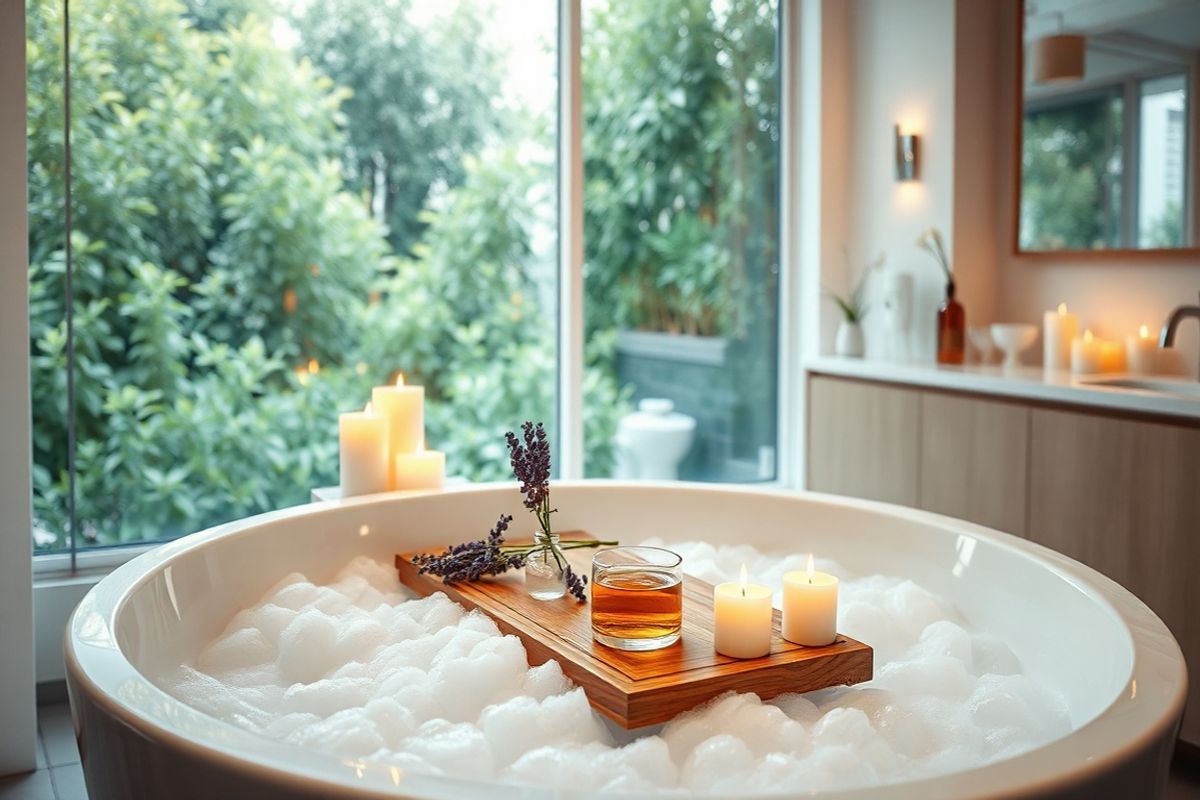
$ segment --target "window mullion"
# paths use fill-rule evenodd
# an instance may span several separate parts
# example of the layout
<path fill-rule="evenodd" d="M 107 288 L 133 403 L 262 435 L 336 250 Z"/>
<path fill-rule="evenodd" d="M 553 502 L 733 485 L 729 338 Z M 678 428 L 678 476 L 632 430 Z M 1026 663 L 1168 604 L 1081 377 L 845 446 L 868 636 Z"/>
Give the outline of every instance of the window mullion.
<path fill-rule="evenodd" d="M 565 479 L 578 479 L 584 476 L 583 396 L 584 349 L 582 93 L 581 76 L 581 0 L 559 0 L 559 30 L 558 53 L 559 61 L 558 168 L 559 223 L 558 386 L 559 454 L 560 476 Z"/>

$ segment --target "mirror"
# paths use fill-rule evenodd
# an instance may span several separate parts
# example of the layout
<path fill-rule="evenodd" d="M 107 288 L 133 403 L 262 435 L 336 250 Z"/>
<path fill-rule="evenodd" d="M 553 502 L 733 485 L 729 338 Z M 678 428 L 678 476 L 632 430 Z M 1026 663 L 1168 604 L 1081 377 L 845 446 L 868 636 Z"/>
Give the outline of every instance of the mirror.
<path fill-rule="evenodd" d="M 1194 249 L 1200 235 L 1200 205 L 1197 201 L 1198 132 L 1200 117 L 1197 88 L 1200 83 L 1200 0 L 1026 0 L 1023 15 L 1020 136 L 1016 244 L 1018 252 Z"/>

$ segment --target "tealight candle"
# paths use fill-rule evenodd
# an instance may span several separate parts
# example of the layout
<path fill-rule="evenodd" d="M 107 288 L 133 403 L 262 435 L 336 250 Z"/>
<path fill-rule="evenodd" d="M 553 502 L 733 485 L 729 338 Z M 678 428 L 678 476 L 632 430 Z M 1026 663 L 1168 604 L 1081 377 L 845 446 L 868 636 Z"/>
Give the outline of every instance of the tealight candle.
<path fill-rule="evenodd" d="M 443 487 L 445 476 L 445 456 L 442 451 L 422 449 L 415 452 L 397 454 L 394 463 L 394 478 L 393 488 L 397 490 L 428 489 L 439 489 Z"/>
<path fill-rule="evenodd" d="M 1087 374 L 1120 372 L 1124 367 L 1124 350 L 1115 342 L 1095 338 L 1088 328 L 1082 338 L 1076 338 L 1071 344 L 1071 369 L 1074 374 Z"/>
<path fill-rule="evenodd" d="M 340 486 L 342 498 L 383 492 L 389 489 L 389 472 L 387 454 L 387 419 L 373 412 L 369 402 L 363 411 L 344 413 L 339 416 L 339 452 Z"/>
<path fill-rule="evenodd" d="M 375 387 L 372 391 L 372 402 L 377 413 L 388 419 L 388 443 L 389 487 L 398 490 L 394 468 L 396 457 L 403 453 L 413 453 L 422 448 L 424 440 L 424 386 L 405 386 L 403 373 L 397 377 L 395 385 Z"/>
<path fill-rule="evenodd" d="M 1138 337 L 1130 336 L 1125 339 L 1125 354 L 1128 372 L 1143 375 L 1152 375 L 1160 373 L 1160 349 L 1156 341 L 1152 338 L 1147 325 L 1140 325 Z"/>
<path fill-rule="evenodd" d="M 743 564 L 739 582 L 725 582 L 714 587 L 714 626 L 713 633 L 715 650 L 720 654 L 743 659 L 762 657 L 770 653 L 772 626 L 772 590 L 766 586 L 748 583 L 746 568 Z"/>
<path fill-rule="evenodd" d="M 1067 312 L 1066 303 L 1060 303 L 1056 311 L 1048 311 L 1044 313 L 1043 337 L 1044 351 L 1043 363 L 1046 370 L 1066 370 L 1071 364 L 1072 343 L 1078 332 L 1078 316 Z"/>
<path fill-rule="evenodd" d="M 814 571 L 814 559 L 810 553 L 806 571 L 793 571 L 783 574 L 782 636 L 788 641 L 807 646 L 825 646 L 833 643 L 836 638 L 838 580 L 835 576 Z"/>

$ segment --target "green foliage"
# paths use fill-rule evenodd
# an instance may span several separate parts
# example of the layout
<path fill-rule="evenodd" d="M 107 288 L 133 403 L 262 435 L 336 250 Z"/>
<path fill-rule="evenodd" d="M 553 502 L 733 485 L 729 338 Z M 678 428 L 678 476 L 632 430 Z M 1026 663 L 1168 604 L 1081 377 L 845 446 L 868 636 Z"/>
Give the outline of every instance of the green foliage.
<path fill-rule="evenodd" d="M 1120 246 L 1121 195 L 1120 191 L 1123 103 L 1119 97 L 1104 96 L 1045 110 L 1026 112 L 1023 123 L 1023 142 L 1020 213 L 1020 244 L 1022 248 L 1035 250 L 1100 249 Z"/>
<path fill-rule="evenodd" d="M 427 387 L 429 445 L 447 449 L 449 471 L 477 480 L 508 477 L 502 433 L 524 419 L 556 420 L 555 273 L 553 154 L 525 144 L 552 140 L 552 119 L 499 105 L 500 60 L 486 42 L 487 9 L 468 0 L 418 25 L 410 0 L 308 2 L 286 19 L 298 43 L 281 41 L 276 0 L 111 0 L 72 7 L 73 290 L 79 535 L 87 542 L 114 543 L 171 537 L 236 517 L 305 501 L 310 487 L 337 481 L 337 414 L 363 404 L 370 388 L 401 370 Z M 615 427 L 629 400 L 613 376 L 615 328 L 625 326 L 738 338 L 757 355 L 738 364 L 738 381 L 769 380 L 774 325 L 776 96 L 774 3 L 767 0 L 672 0 L 664 4 L 617 4 L 597 11 L 585 42 L 586 86 L 588 363 L 583 386 L 589 472 L 607 473 Z M 35 506 L 39 548 L 63 546 L 68 527 L 63 96 L 62 0 L 28 0 L 29 207 Z"/>
<path fill-rule="evenodd" d="M 500 62 L 485 38 L 486 13 L 474 3 L 455 2 L 428 23 L 413 20 L 412 0 L 328 0 L 300 5 L 290 20 L 300 34 L 299 53 L 350 93 L 341 108 L 348 122 L 342 161 L 348 186 L 374 209 L 390 229 L 389 240 L 397 253 L 405 253 L 417 242 L 424 227 L 420 213 L 434 197 L 437 186 L 457 187 L 466 177 L 465 159 L 476 153 L 489 135 L 499 133 L 500 119 L 494 107 Z"/>
<path fill-rule="evenodd" d="M 588 266 L 587 295 L 589 332 L 612 326 L 713 336 L 743 337 L 756 320 L 768 320 L 774 297 L 776 158 L 778 137 L 775 4 L 761 0 L 734 0 L 719 7 L 708 0 L 673 0 L 668 4 L 616 3 L 593 10 L 583 48 L 584 73 L 585 233 Z"/>
<path fill-rule="evenodd" d="M 73 270 L 79 535 L 86 542 L 114 543 L 171 537 L 239 516 L 306 501 L 309 488 L 337 482 L 337 413 L 362 404 L 371 387 L 402 368 L 428 385 L 430 445 L 447 447 L 450 471 L 474 479 L 505 477 L 502 432 L 525 418 L 555 419 L 554 322 L 538 295 L 539 280 L 552 268 L 530 246 L 539 224 L 536 198 L 554 183 L 550 164 L 519 161 L 516 141 L 464 156 L 482 140 L 486 113 L 478 131 L 447 151 L 399 213 L 413 252 L 399 259 L 342 158 L 353 152 L 364 107 L 342 107 L 354 95 L 272 38 L 266 2 L 116 0 L 75 9 L 72 19 Z M 36 0 L 29 6 L 30 254 L 36 511 L 39 547 L 63 546 L 67 529 L 66 330 L 64 315 L 62 19 L 59 2 Z M 588 419 L 589 434 L 610 441 L 621 406 L 611 377 L 592 371 L 586 380 L 602 408 Z M 471 105 L 492 90 L 470 76 L 482 61 L 438 65 L 437 80 L 455 82 L 444 94 Z M 390 142 L 411 168 L 451 122 L 417 131 L 423 138 Z M 425 126 L 413 109 L 391 108 L 386 115 L 397 124 Z M 422 210 L 433 182 L 444 186 L 435 210 Z M 397 37 L 418 34 L 411 22 L 393 20 Z M 408 54 L 405 40 L 396 37 L 387 52 Z M 321 366 L 315 374 L 295 369 L 311 361 Z M 463 42 L 459 56 L 482 60 Z"/>

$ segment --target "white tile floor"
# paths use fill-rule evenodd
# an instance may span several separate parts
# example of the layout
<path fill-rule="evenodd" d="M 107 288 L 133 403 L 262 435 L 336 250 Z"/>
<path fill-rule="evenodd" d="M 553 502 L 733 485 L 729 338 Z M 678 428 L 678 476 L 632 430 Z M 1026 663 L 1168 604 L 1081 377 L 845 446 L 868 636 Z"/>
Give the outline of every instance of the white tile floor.
<path fill-rule="evenodd" d="M 38 718 L 39 734 L 37 771 L 19 776 L 0 778 L 0 800 L 87 800 L 87 793 L 69 710 L 66 704 L 40 706 Z M 1200 800 L 1200 764 L 1177 763 L 1173 769 L 1166 800 Z"/>

